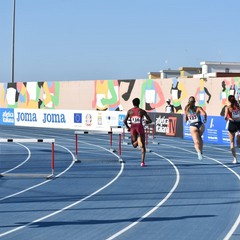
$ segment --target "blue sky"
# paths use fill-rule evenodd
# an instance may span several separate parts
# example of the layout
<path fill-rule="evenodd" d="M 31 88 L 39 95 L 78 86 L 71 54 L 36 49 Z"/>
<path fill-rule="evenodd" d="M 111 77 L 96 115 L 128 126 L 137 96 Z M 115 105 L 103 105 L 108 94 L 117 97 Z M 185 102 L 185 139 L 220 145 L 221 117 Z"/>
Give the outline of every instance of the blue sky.
<path fill-rule="evenodd" d="M 101 79 L 124 79 L 147 78 L 147 73 L 151 71 L 158 71 L 169 68 L 174 69 L 185 66 L 200 67 L 200 61 L 207 61 L 240 62 L 240 16 L 239 12 L 240 6 L 240 0 L 205 0 L 199 1 L 193 0 L 68 0 L 16 0 L 15 47 L 15 81 L 23 82 L 28 81 L 86 80 Z M 11 82 L 12 27 L 12 20 L 13 0 L 0 0 L 0 82 Z"/>

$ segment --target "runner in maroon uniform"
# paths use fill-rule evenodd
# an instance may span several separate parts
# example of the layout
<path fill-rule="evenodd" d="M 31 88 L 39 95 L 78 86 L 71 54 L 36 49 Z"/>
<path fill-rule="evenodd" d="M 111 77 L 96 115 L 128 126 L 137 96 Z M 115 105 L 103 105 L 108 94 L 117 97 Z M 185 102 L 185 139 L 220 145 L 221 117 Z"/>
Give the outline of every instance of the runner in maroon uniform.
<path fill-rule="evenodd" d="M 151 118 L 149 116 L 146 111 L 140 108 L 139 109 L 140 102 L 140 98 L 136 98 L 132 100 L 132 102 L 134 107 L 128 110 L 126 117 L 124 121 L 125 124 L 128 130 L 131 134 L 132 144 L 135 149 L 138 145 L 141 149 L 142 154 L 141 161 L 141 167 L 145 166 L 145 155 L 146 151 L 145 142 L 145 133 L 143 123 L 144 117 L 146 120 L 146 124 L 148 124 L 152 122 Z M 128 121 L 129 120 L 130 120 L 131 126 L 129 126 Z"/>

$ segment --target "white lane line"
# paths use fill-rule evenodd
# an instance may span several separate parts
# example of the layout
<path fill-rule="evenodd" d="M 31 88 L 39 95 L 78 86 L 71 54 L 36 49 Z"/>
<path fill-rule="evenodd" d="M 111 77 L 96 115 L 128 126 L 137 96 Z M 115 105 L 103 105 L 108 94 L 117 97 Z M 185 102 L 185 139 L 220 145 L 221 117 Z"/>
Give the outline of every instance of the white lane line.
<path fill-rule="evenodd" d="M 116 176 L 112 180 L 102 187 L 97 190 L 91 194 L 65 207 L 43 217 L 35 220 L 29 223 L 10 230 L 2 233 L 1 232 L 0 237 L 2 237 L 17 231 L 27 227 L 34 224 L 35 223 L 42 221 L 60 213 L 75 206 L 76 205 L 88 199 L 97 194 L 103 190 L 108 187 L 118 179 L 121 175 L 124 169 L 124 163 L 121 163 L 121 167 L 120 170 Z M 86 144 L 98 147 L 103 149 L 118 157 L 119 156 L 114 153 L 113 153 L 109 150 L 103 147 L 96 145 L 88 143 L 86 143 Z M 34 186 L 18 193 L 19 194 L 26 191 L 36 187 L 44 184 L 52 180 L 48 180 L 40 184 Z M 73 165 L 75 161 L 74 160 L 75 156 L 73 155 L 71 151 L 66 148 L 62 146 L 64 148 L 68 150 L 71 154 L 73 158 L 72 164 L 70 165 L 68 169 Z M 58 177 L 68 170 L 66 169 L 65 171 L 56 176 L 57 177 Z M 16 195 L 15 193 L 14 196 Z"/>
<path fill-rule="evenodd" d="M 233 170 L 225 164 L 214 158 L 210 157 L 206 155 L 202 155 L 205 157 L 211 160 L 216 162 L 226 168 L 235 175 L 238 179 L 239 181 L 240 179 L 240 175 Z M 171 146 L 171 148 L 174 148 L 182 150 L 188 152 L 197 154 L 195 153 L 197 152 L 189 150 L 179 147 Z M 204 163 L 204 158 L 203 160 L 199 160 L 196 157 L 196 162 L 198 161 L 198 163 Z M 169 147 L 169 145 L 165 144 L 161 144 L 167 146 Z"/>
<path fill-rule="evenodd" d="M 240 212 L 236 220 L 231 228 L 224 238 L 224 240 L 226 240 L 230 239 L 233 234 L 239 225 L 240 223 Z M 231 172 L 237 177 L 240 182 L 240 175 L 223 163 L 213 158 L 209 157 L 206 157 L 209 159 L 218 163 L 229 170 Z"/>
<path fill-rule="evenodd" d="M 219 151 L 222 151 L 226 153 L 229 153 L 229 157 L 232 158 L 232 156 L 230 148 L 226 149 L 220 148 L 221 147 L 209 146 L 204 146 L 204 148 L 209 148 L 213 149 L 213 148 Z M 236 151 L 236 154 L 239 155 L 240 155 L 240 153 Z"/>
<path fill-rule="evenodd" d="M 137 220 L 121 230 L 116 233 L 105 240 L 110 240 L 114 239 L 122 234 L 132 228 L 143 220 L 148 217 L 165 203 L 170 197 L 173 194 L 177 187 L 179 183 L 180 179 L 180 175 L 178 169 L 171 160 L 168 159 L 161 155 L 154 152 L 151 152 L 151 153 L 160 157 L 166 160 L 172 165 L 175 170 L 176 174 L 176 180 L 174 185 L 165 198 L 164 198 L 154 207 L 141 217 Z"/>
<path fill-rule="evenodd" d="M 239 226 L 240 222 L 240 214 L 239 214 L 237 219 L 230 230 L 224 238 L 223 240 L 229 240 L 234 233 L 238 226 Z"/>
<path fill-rule="evenodd" d="M 28 148 L 24 145 L 20 143 L 15 143 L 19 145 L 20 145 L 25 148 L 26 148 L 28 153 L 28 157 L 25 159 L 27 160 L 25 160 L 21 163 L 13 168 L 6 171 L 0 174 L 2 174 L 8 173 L 18 168 L 24 164 L 29 160 L 31 156 L 31 152 L 29 148 Z"/>
<path fill-rule="evenodd" d="M 229 231 L 226 235 L 224 239 L 225 240 L 226 240 L 230 239 L 233 234 L 239 225 L 240 223 L 240 212 L 236 220 L 233 225 Z M 209 157 L 205 155 L 202 155 L 205 157 L 215 162 L 216 162 L 226 168 L 237 177 L 240 182 L 240 175 L 232 169 L 225 164 L 221 162 L 214 158 Z M 186 150 L 186 149 L 179 147 L 172 146 L 170 147 L 175 148 L 188 152 L 195 153 L 195 151 Z M 204 163 L 204 158 L 203 160 L 199 161 L 199 163 Z M 170 145 L 164 144 L 161 145 L 169 146 Z M 218 149 L 220 150 L 220 148 L 215 148 Z M 214 148 L 213 146 L 212 148 Z"/>
<path fill-rule="evenodd" d="M 0 201 L 2 201 L 9 198 L 16 196 L 23 193 L 40 186 L 45 184 L 49 182 L 50 181 L 52 181 L 52 179 L 48 179 L 50 180 L 46 180 L 38 184 L 32 186 L 28 188 L 13 194 L 6 196 L 2 198 L 0 198 Z M 57 175 L 56 174 L 56 178 L 60 176 L 66 172 L 74 165 L 75 161 L 75 157 L 70 150 L 66 148 L 63 146 L 56 144 L 54 145 L 56 145 L 63 148 L 69 152 L 72 156 L 72 160 L 73 159 L 70 165 L 62 172 Z"/>

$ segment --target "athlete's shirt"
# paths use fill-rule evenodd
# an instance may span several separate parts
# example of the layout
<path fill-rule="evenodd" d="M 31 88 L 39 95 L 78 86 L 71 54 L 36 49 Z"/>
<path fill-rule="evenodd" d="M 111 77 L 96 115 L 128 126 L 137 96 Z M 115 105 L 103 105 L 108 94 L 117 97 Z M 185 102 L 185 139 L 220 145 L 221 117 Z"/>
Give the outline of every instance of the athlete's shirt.
<path fill-rule="evenodd" d="M 142 123 L 143 121 L 143 115 L 140 113 L 141 109 L 136 107 L 133 108 L 129 110 L 130 114 L 130 118 L 131 126 L 130 131 L 133 133 L 135 131 L 140 134 L 143 134 L 144 132 L 144 128 Z"/>
<path fill-rule="evenodd" d="M 236 107 L 235 106 L 231 112 L 229 110 L 228 116 L 229 114 L 229 117 L 236 121 L 240 121 L 239 118 L 240 120 L 240 109 Z"/>
<path fill-rule="evenodd" d="M 189 125 L 194 125 L 195 123 L 202 122 L 200 113 L 197 113 L 196 110 L 197 107 L 196 106 L 192 109 L 189 109 L 189 111 L 187 115 L 189 123 L 191 124 Z"/>

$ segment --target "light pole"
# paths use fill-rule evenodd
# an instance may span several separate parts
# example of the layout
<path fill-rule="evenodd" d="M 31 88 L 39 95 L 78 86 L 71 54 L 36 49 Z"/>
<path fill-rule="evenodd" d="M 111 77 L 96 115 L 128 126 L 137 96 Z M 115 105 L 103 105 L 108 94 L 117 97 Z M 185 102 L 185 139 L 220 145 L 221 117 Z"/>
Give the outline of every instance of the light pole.
<path fill-rule="evenodd" d="M 16 0 L 13 0 L 13 12 L 12 27 L 12 62 L 11 71 L 11 75 L 12 83 L 14 83 L 14 55 L 15 39 L 15 14 Z"/>

